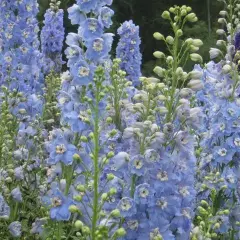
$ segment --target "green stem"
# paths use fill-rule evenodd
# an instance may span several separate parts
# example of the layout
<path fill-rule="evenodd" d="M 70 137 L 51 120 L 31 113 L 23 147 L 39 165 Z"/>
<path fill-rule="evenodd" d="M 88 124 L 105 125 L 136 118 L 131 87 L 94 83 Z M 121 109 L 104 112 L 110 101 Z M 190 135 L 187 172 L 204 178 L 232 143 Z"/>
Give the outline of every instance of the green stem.
<path fill-rule="evenodd" d="M 172 83 L 170 97 L 171 98 L 166 119 L 166 122 L 170 122 L 172 117 L 172 111 L 174 103 L 174 97 L 177 86 L 177 79 L 176 70 L 178 66 L 178 48 L 179 40 L 177 34 L 176 35 L 177 29 L 175 29 L 175 39 L 173 49 L 173 58 L 172 75 Z"/>
<path fill-rule="evenodd" d="M 96 83 L 97 87 L 96 92 L 96 104 L 95 109 L 94 128 L 94 159 L 93 157 L 94 165 L 94 191 L 93 208 L 92 227 L 92 240 L 95 240 L 96 238 L 96 234 L 95 236 L 96 231 L 98 216 L 98 210 L 99 194 L 98 190 L 99 174 L 99 167 L 98 163 L 99 151 L 99 105 L 99 85 L 100 84 Z"/>
<path fill-rule="evenodd" d="M 131 192 L 130 192 L 132 199 L 134 196 L 135 188 L 137 177 L 135 174 L 132 176 L 131 185 Z"/>

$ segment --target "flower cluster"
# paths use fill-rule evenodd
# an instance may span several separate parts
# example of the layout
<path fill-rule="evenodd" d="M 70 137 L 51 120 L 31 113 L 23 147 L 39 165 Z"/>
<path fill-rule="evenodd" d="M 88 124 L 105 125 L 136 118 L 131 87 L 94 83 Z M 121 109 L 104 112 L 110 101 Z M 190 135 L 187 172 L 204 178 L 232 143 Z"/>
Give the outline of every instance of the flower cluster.
<path fill-rule="evenodd" d="M 118 34 L 120 35 L 120 39 L 116 50 L 116 56 L 121 59 L 121 69 L 125 71 L 126 72 L 128 76 L 127 78 L 131 81 L 132 81 L 134 86 L 139 85 L 139 78 L 141 75 L 141 64 L 142 56 L 140 52 L 140 45 L 141 41 L 139 35 L 139 27 L 134 25 L 134 24 L 132 20 L 128 21 L 124 22 L 118 30 Z"/>
<path fill-rule="evenodd" d="M 199 147 L 198 151 L 199 163 L 199 172 L 197 176 L 198 183 L 197 187 L 198 195 L 197 221 L 199 228 L 195 236 L 199 235 L 210 238 L 216 238 L 219 236 L 235 239 L 239 239 L 239 218 L 238 214 L 239 204 L 239 165 L 238 161 L 239 155 L 239 110 L 239 82 L 237 57 L 238 53 L 237 43 L 237 37 L 233 38 L 234 33 L 230 28 L 228 41 L 218 40 L 217 45 L 220 43 L 225 46 L 225 58 L 224 55 L 224 47 L 222 51 L 215 49 L 210 49 L 210 55 L 213 56 L 218 51 L 223 58 L 219 63 L 209 62 L 203 70 L 204 72 L 202 80 L 204 87 L 197 95 L 197 100 L 199 105 L 203 106 L 206 114 L 205 124 L 204 125 L 205 129 L 203 133 L 199 135 Z M 232 26 L 235 16 L 231 16 L 230 11 L 235 6 L 229 6 L 229 13 L 221 11 L 221 15 L 220 22 L 226 14 L 230 14 L 228 26 Z M 195 70 L 201 70 L 198 65 Z"/>
<path fill-rule="evenodd" d="M 237 11 L 239 7 L 238 1 L 228 6 L 226 11 L 221 11 L 220 23 L 226 23 L 227 32 L 217 31 L 227 38 L 217 41 L 218 48 L 210 49 L 211 57 L 222 57 L 219 63 L 210 62 L 202 66 L 203 58 L 197 53 L 203 43 L 200 39 L 184 38 L 184 28 L 187 23 L 195 23 L 198 19 L 189 6 L 173 6 L 161 16 L 171 24 L 172 35 L 165 36 L 159 32 L 152 34 L 156 40 L 163 41 L 169 51 L 164 53 L 157 50 L 153 54 L 161 64 L 154 67 L 152 77 L 141 76 L 141 61 L 139 29 L 132 21 L 124 22 L 118 30 L 120 38 L 117 48 L 117 59 L 111 59 L 113 33 L 105 33 L 111 25 L 114 12 L 111 8 L 112 0 L 78 0 L 68 11 L 70 22 L 78 27 L 77 33 L 69 33 L 66 38 L 67 71 L 62 73 L 62 52 L 64 36 L 63 13 L 57 0 L 51 0 L 50 7 L 45 14 L 44 26 L 40 34 L 42 52 L 39 51 L 37 12 L 38 6 L 36 0 L 0 1 L 0 80 L 2 84 L 0 98 L 0 239 L 33 239 L 132 240 L 155 240 L 240 239 L 240 187 L 239 182 L 240 130 L 239 40 Z M 190 73 L 184 69 L 188 61 L 199 63 Z M 47 77 L 42 80 L 43 73 Z"/>
<path fill-rule="evenodd" d="M 63 64 L 62 57 L 62 53 L 64 37 L 63 14 L 63 10 L 59 8 L 60 2 L 55 1 L 57 0 L 52 0 L 50 4 L 50 8 L 46 11 L 45 16 L 44 25 L 41 32 L 41 46 L 44 59 L 44 61 L 45 73 L 49 73 L 50 70 L 55 71 L 53 72 L 59 73 L 61 72 L 62 64 Z"/>
<path fill-rule="evenodd" d="M 35 92 L 41 90 L 41 86 L 38 85 L 42 82 L 41 67 L 41 56 L 38 50 L 39 45 L 38 36 L 38 23 L 36 19 L 36 15 L 38 11 L 38 6 L 37 1 L 32 0 L 30 1 L 6 1 L 1 1 L 0 12 L 1 16 L 0 21 L 0 38 L 2 43 L 0 55 L 0 81 L 10 89 L 17 89 L 23 92 Z"/>

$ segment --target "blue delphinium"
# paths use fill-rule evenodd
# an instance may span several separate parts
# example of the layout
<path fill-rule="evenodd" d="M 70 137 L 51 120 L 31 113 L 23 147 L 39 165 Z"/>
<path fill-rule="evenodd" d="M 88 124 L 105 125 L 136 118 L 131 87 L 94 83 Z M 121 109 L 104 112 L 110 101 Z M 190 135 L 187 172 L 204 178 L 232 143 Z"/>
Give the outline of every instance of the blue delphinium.
<path fill-rule="evenodd" d="M 43 54 L 44 60 L 45 73 L 49 73 L 50 70 L 59 73 L 61 70 L 63 62 L 62 59 L 62 51 L 64 38 L 63 15 L 63 10 L 59 8 L 59 4 L 61 3 L 54 0 L 52 0 L 50 4 L 50 7 L 46 12 L 44 16 L 45 17 L 44 21 L 44 25 L 41 31 L 41 49 Z"/>
<path fill-rule="evenodd" d="M 239 113 L 237 109 L 239 108 L 238 98 L 239 86 L 233 88 L 235 80 L 232 79 L 230 74 L 225 73 L 222 63 L 217 63 L 211 62 L 206 65 L 202 81 L 204 81 L 206 87 L 198 93 L 197 98 L 199 102 L 204 108 L 206 113 L 205 130 L 200 136 L 200 146 L 201 151 L 199 156 L 200 162 L 199 166 L 200 172 L 198 177 L 199 181 L 198 185 L 199 197 L 199 201 L 210 199 L 209 206 L 215 205 L 217 200 L 220 203 L 213 212 L 209 211 L 204 215 L 203 211 L 199 206 L 199 211 L 198 215 L 203 219 L 211 219 L 213 228 L 203 233 L 214 236 L 219 233 L 225 236 L 230 232 L 234 233 L 238 228 L 234 223 L 235 219 L 234 214 L 230 213 L 239 205 L 239 197 L 237 193 L 239 177 L 239 164 L 237 160 L 239 156 Z M 208 208 L 206 204 L 201 207 Z"/>
<path fill-rule="evenodd" d="M 15 237 L 20 237 L 21 235 L 21 231 L 22 227 L 20 222 L 16 221 L 14 222 L 12 222 L 9 226 L 9 230 L 12 236 Z"/>
<path fill-rule="evenodd" d="M 0 24 L 0 38 L 2 42 L 2 50 L 0 54 L 1 64 L 1 80 L 0 78 L 1 83 L 7 85 L 11 89 L 15 88 L 21 91 L 28 91 L 33 92 L 41 90 L 39 84 L 43 82 L 41 71 L 41 55 L 39 51 L 38 30 L 39 32 L 38 23 L 36 17 L 38 10 L 38 6 L 37 1 L 4 1 L 1 1 L 0 13 L 1 15 Z"/>
<path fill-rule="evenodd" d="M 121 67 L 127 74 L 128 79 L 133 82 L 134 85 L 139 85 L 139 78 L 141 75 L 141 67 L 142 55 L 140 51 L 140 45 L 141 41 L 139 35 L 139 27 L 135 25 L 134 24 L 132 20 L 124 22 L 118 30 L 118 34 L 120 35 L 120 39 L 116 50 L 116 56 L 121 59 Z"/>

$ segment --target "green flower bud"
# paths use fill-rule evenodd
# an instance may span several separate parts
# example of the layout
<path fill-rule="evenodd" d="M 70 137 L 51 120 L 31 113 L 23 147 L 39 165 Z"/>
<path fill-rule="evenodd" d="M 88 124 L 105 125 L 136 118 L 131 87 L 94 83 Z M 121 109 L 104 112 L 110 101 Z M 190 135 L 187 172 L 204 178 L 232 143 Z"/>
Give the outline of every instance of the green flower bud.
<path fill-rule="evenodd" d="M 158 98 L 159 99 L 157 100 L 164 101 L 168 99 L 163 95 L 159 95 Z"/>
<path fill-rule="evenodd" d="M 231 67 L 229 64 L 227 64 L 223 66 L 222 71 L 225 75 L 226 74 L 230 72 L 232 68 Z"/>
<path fill-rule="evenodd" d="M 179 66 L 176 70 L 176 75 L 178 76 L 182 76 L 183 74 L 183 69 L 180 67 Z"/>
<path fill-rule="evenodd" d="M 115 155 L 113 151 L 111 151 L 107 154 L 107 158 L 111 158 Z"/>
<path fill-rule="evenodd" d="M 116 236 L 121 237 L 125 236 L 126 234 L 126 232 L 124 228 L 119 228 L 115 233 Z"/>
<path fill-rule="evenodd" d="M 158 83 L 157 86 L 159 89 L 163 89 L 165 86 L 165 84 L 163 83 Z"/>
<path fill-rule="evenodd" d="M 201 200 L 201 205 L 204 207 L 208 207 L 209 205 L 207 201 L 203 200 Z"/>
<path fill-rule="evenodd" d="M 85 226 L 82 228 L 82 233 L 85 235 L 89 235 L 90 234 L 90 230 L 89 227 Z"/>
<path fill-rule="evenodd" d="M 225 35 L 226 34 L 224 30 L 223 29 L 219 29 L 215 32 L 219 35 Z"/>
<path fill-rule="evenodd" d="M 216 238 L 218 237 L 217 233 L 211 233 L 211 239 Z"/>
<path fill-rule="evenodd" d="M 83 142 L 88 142 L 88 140 L 86 136 L 81 136 L 80 140 Z"/>
<path fill-rule="evenodd" d="M 186 8 L 187 12 L 191 12 L 192 10 L 192 8 L 190 7 L 188 7 Z"/>
<path fill-rule="evenodd" d="M 180 11 L 182 12 L 181 13 L 180 12 L 181 16 L 186 16 L 187 15 L 187 11 L 185 9 Z"/>
<path fill-rule="evenodd" d="M 117 189 L 115 188 L 110 188 L 109 193 L 110 196 L 115 195 L 117 193 Z"/>
<path fill-rule="evenodd" d="M 226 11 L 220 11 L 219 15 L 223 17 L 224 17 L 228 16 L 228 12 Z"/>
<path fill-rule="evenodd" d="M 160 33 L 159 32 L 155 32 L 153 35 L 153 37 L 157 40 L 164 40 L 164 36 Z"/>
<path fill-rule="evenodd" d="M 193 54 L 190 54 L 190 59 L 195 62 L 200 62 L 200 63 L 204 60 L 202 58 L 199 54 L 195 53 L 191 53 Z"/>
<path fill-rule="evenodd" d="M 172 56 L 168 56 L 166 60 L 167 64 L 171 65 L 173 62 L 173 57 Z"/>
<path fill-rule="evenodd" d="M 78 162 L 79 164 L 81 162 L 81 158 L 80 157 L 76 152 L 73 156 L 73 160 Z"/>
<path fill-rule="evenodd" d="M 74 196 L 74 200 L 78 202 L 81 202 L 82 200 L 82 196 L 80 195 L 76 195 L 78 196 Z"/>
<path fill-rule="evenodd" d="M 170 7 L 169 11 L 172 13 L 176 12 L 175 11 L 175 8 L 174 7 Z"/>
<path fill-rule="evenodd" d="M 7 183 L 12 183 L 12 178 L 8 177 L 5 179 L 6 184 Z"/>
<path fill-rule="evenodd" d="M 200 214 L 203 215 L 208 215 L 208 212 L 202 207 L 200 206 L 197 208 Z"/>
<path fill-rule="evenodd" d="M 82 229 L 82 228 L 84 225 L 82 221 L 78 220 L 74 223 L 75 228 L 79 230 Z"/>
<path fill-rule="evenodd" d="M 220 224 L 218 223 L 216 223 L 213 227 L 213 229 L 219 229 L 220 228 Z"/>
<path fill-rule="evenodd" d="M 104 201 L 105 202 L 108 198 L 108 194 L 107 193 L 103 193 L 101 196 L 102 201 Z"/>
<path fill-rule="evenodd" d="M 114 209 L 110 214 L 112 217 L 117 218 L 121 216 L 119 209 Z"/>
<path fill-rule="evenodd" d="M 162 18 L 165 19 L 170 19 L 170 13 L 168 11 L 164 11 L 162 14 Z"/>
<path fill-rule="evenodd" d="M 166 107 L 159 107 L 158 110 L 159 113 L 164 115 L 164 114 L 168 113 L 168 111 Z"/>
<path fill-rule="evenodd" d="M 165 56 L 165 54 L 164 53 L 159 51 L 155 51 L 153 54 L 153 56 L 159 59 L 166 57 Z"/>
<path fill-rule="evenodd" d="M 218 21 L 218 23 L 223 24 L 227 24 L 226 19 L 224 18 L 219 18 Z"/>
<path fill-rule="evenodd" d="M 185 43 L 190 44 L 192 44 L 193 43 L 193 39 L 191 38 L 189 38 L 185 40 Z"/>
<path fill-rule="evenodd" d="M 112 123 L 112 118 L 110 117 L 109 116 L 106 120 L 107 123 L 110 124 Z"/>
<path fill-rule="evenodd" d="M 94 133 L 92 132 L 88 135 L 89 137 L 89 138 L 93 139 L 94 137 Z"/>
<path fill-rule="evenodd" d="M 186 19 L 190 22 L 196 22 L 197 20 L 196 14 L 194 13 L 189 13 L 186 17 Z"/>
<path fill-rule="evenodd" d="M 191 53 L 193 53 L 199 51 L 199 47 L 193 46 L 195 45 L 190 45 L 190 49 Z"/>
<path fill-rule="evenodd" d="M 81 192 L 85 192 L 86 190 L 84 185 L 79 184 L 76 188 L 77 190 L 77 191 Z"/>
<path fill-rule="evenodd" d="M 168 44 L 172 45 L 174 42 L 174 38 L 171 36 L 167 36 L 166 41 Z"/>
<path fill-rule="evenodd" d="M 164 75 L 166 71 L 166 70 L 158 66 L 157 66 L 153 69 L 154 73 L 155 73 L 160 77 L 164 77 Z"/>
<path fill-rule="evenodd" d="M 203 44 L 202 40 L 198 39 L 193 39 L 193 40 L 192 44 L 197 47 L 201 47 Z"/>
<path fill-rule="evenodd" d="M 78 206 L 72 205 L 70 207 L 69 205 L 69 210 L 71 213 L 75 213 L 79 212 L 79 209 L 76 207 Z"/>
<path fill-rule="evenodd" d="M 229 213 L 229 210 L 225 210 L 222 212 L 226 215 L 229 215 L 230 211 Z"/>
<path fill-rule="evenodd" d="M 183 35 L 183 31 L 180 29 L 178 29 L 176 33 L 177 36 L 180 37 Z"/>
<path fill-rule="evenodd" d="M 111 173 L 110 173 L 108 174 L 107 175 L 107 180 L 109 181 L 113 180 L 115 176 Z"/>

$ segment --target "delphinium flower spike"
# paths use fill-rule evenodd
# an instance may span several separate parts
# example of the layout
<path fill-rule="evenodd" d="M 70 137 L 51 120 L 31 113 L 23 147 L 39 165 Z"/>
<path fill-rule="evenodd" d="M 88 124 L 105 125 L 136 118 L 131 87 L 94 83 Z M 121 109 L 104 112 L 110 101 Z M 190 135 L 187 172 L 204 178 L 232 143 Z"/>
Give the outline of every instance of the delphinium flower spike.
<path fill-rule="evenodd" d="M 45 17 L 44 24 L 44 25 L 41 32 L 41 48 L 43 55 L 44 59 L 42 60 L 44 61 L 45 73 L 46 74 L 50 73 L 50 71 L 54 71 L 56 73 L 60 73 L 61 71 L 63 62 L 62 57 L 62 53 L 64 37 L 63 14 L 64 14 L 62 9 L 59 9 L 60 1 L 52 0 L 51 0 L 50 7 L 46 12 L 44 16 Z"/>
<path fill-rule="evenodd" d="M 140 45 L 141 41 L 139 35 L 139 27 L 134 24 L 132 20 L 124 22 L 118 29 L 118 34 L 120 35 L 120 39 L 118 43 L 118 45 L 116 49 L 116 54 L 117 58 L 121 59 L 120 67 L 123 70 L 127 73 L 127 76 L 128 80 L 132 81 L 134 86 L 136 86 L 140 84 L 139 77 L 140 79 L 141 73 L 141 65 L 142 55 L 140 51 Z"/>

